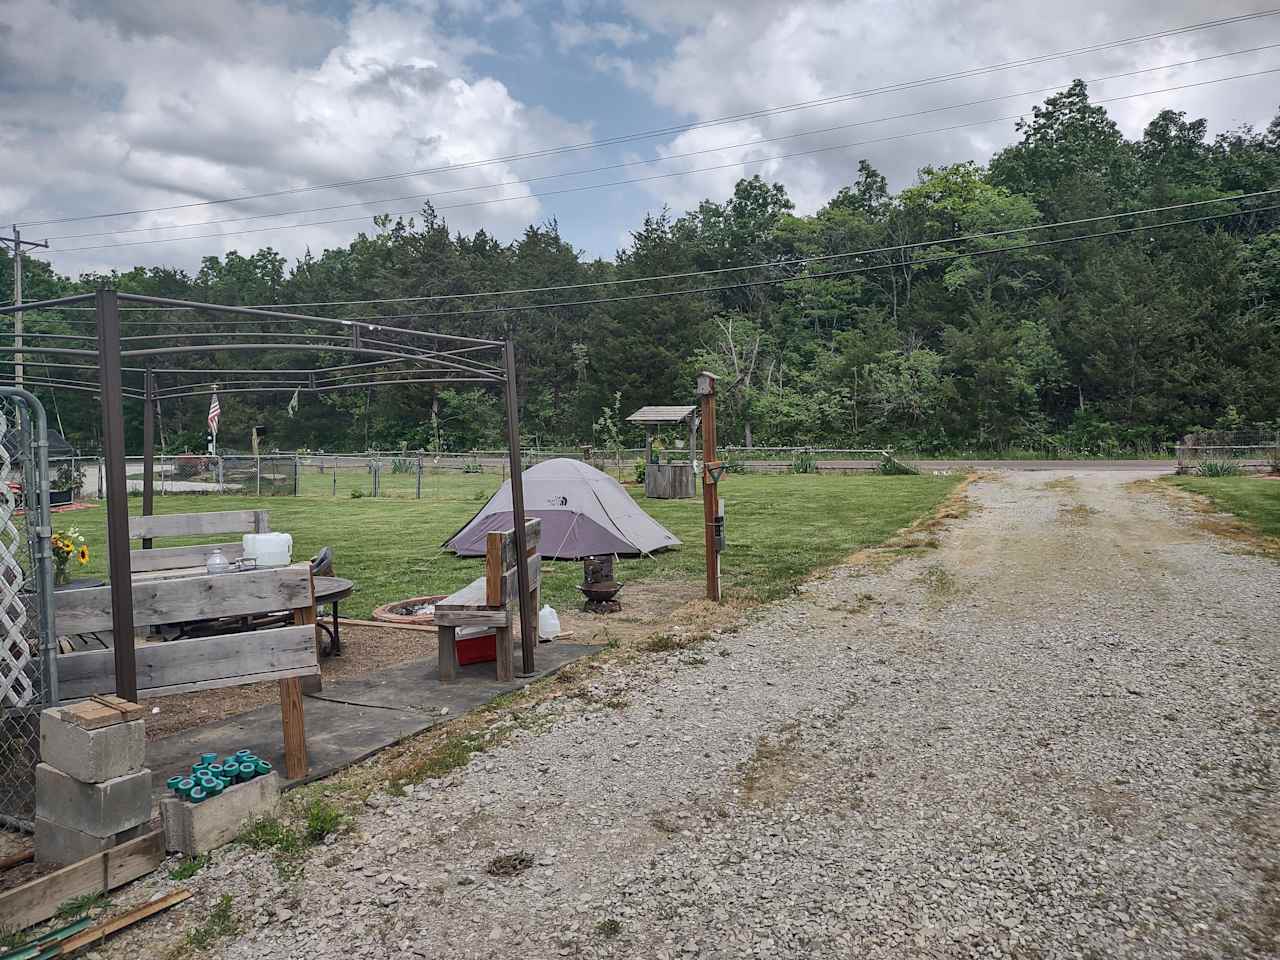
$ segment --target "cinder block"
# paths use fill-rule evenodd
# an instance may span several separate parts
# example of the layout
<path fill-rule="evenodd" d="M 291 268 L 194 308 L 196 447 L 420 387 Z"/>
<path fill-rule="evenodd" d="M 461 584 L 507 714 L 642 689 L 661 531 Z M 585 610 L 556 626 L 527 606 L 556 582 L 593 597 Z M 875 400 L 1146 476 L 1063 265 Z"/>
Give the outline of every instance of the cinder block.
<path fill-rule="evenodd" d="M 98 837 L 36 817 L 34 850 L 37 862 L 52 865 L 66 865 L 75 863 L 139 836 L 147 825 L 142 824 L 108 837 Z"/>
<path fill-rule="evenodd" d="M 40 737 L 41 758 L 43 762 L 84 783 L 98 783 L 140 772 L 145 764 L 145 737 L 144 720 L 117 723 L 95 729 L 87 729 L 63 719 L 60 707 L 42 711 Z"/>
<path fill-rule="evenodd" d="M 197 804 L 174 797 L 162 799 L 160 805 L 167 850 L 193 856 L 205 853 L 234 840 L 248 820 L 270 814 L 280 798 L 279 775 L 275 771 L 229 788 L 219 795 Z"/>
<path fill-rule="evenodd" d="M 43 762 L 36 768 L 36 817 L 98 837 L 109 837 L 150 820 L 151 811 L 151 772 L 147 770 L 95 784 L 82 782 Z"/>

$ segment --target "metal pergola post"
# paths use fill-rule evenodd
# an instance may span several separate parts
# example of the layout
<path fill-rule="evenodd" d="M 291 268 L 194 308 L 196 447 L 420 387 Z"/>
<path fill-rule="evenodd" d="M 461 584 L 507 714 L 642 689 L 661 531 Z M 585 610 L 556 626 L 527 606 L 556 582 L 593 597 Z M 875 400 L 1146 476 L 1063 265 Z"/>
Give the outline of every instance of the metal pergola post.
<path fill-rule="evenodd" d="M 119 303 L 116 290 L 99 289 L 95 296 L 97 324 L 99 383 L 103 426 L 102 433 L 107 506 L 107 542 L 112 618 L 116 694 L 124 700 L 137 701 L 137 690 L 131 569 L 129 551 L 129 527 L 123 408 Z"/>
<path fill-rule="evenodd" d="M 522 669 L 518 675 L 524 677 L 532 676 L 535 672 L 535 635 L 536 613 L 533 609 L 528 572 L 527 545 L 522 474 L 514 343 L 508 339 L 504 346 L 506 381 L 505 385 L 506 423 L 510 468 L 514 534 L 517 557 L 517 575 L 521 629 Z"/>
<path fill-rule="evenodd" d="M 153 515 L 155 446 L 155 387 L 153 372 L 148 368 L 144 373 L 143 463 L 142 494 L 142 515 L 147 516 Z M 152 538 L 143 538 L 142 549 L 152 549 Z"/>

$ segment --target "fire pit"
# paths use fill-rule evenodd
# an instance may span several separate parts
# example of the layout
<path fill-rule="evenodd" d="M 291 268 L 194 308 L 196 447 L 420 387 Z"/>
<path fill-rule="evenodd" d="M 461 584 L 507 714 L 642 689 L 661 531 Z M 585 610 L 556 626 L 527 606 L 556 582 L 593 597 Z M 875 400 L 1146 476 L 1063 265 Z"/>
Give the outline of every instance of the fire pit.
<path fill-rule="evenodd" d="M 609 613 L 621 611 L 621 603 L 614 598 L 623 585 L 614 579 L 613 556 L 588 557 L 584 561 L 584 582 L 578 588 L 586 598 L 583 609 L 590 613 Z"/>
<path fill-rule="evenodd" d="M 373 610 L 372 617 L 375 621 L 406 625 L 433 625 L 434 605 L 445 598 L 445 595 L 410 598 L 382 605 Z"/>

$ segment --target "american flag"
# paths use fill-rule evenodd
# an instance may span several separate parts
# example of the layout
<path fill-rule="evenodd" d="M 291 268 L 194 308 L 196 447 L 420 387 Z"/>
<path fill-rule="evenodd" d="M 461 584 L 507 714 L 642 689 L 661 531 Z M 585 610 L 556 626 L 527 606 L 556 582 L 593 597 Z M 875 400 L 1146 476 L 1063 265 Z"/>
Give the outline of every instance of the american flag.
<path fill-rule="evenodd" d="M 220 406 L 216 392 L 212 394 L 211 399 L 208 416 L 208 423 L 210 432 L 216 435 L 220 416 Z"/>

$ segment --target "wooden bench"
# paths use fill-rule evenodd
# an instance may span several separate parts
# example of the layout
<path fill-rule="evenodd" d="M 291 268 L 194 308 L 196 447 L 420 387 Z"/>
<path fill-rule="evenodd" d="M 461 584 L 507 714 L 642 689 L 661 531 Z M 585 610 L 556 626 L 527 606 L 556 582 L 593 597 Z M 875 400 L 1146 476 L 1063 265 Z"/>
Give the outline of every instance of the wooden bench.
<path fill-rule="evenodd" d="M 494 628 L 496 635 L 496 674 L 499 681 L 513 680 L 513 603 L 518 610 L 519 589 L 517 564 L 522 559 L 528 566 L 530 592 L 533 598 L 532 609 L 538 610 L 541 559 L 539 555 L 541 519 L 526 521 L 526 558 L 516 558 L 515 530 L 488 532 L 486 539 L 485 574 L 462 589 L 435 604 L 433 617 L 438 633 L 438 662 L 441 681 L 455 680 L 457 671 L 456 636 L 458 627 Z"/>
<path fill-rule="evenodd" d="M 199 513 L 155 515 L 130 517 L 129 522 L 130 539 L 142 539 L 144 549 L 130 551 L 131 569 L 135 573 L 203 566 L 212 552 L 219 548 L 230 562 L 243 557 L 243 546 L 241 541 L 145 549 L 154 538 L 210 536 L 229 533 L 269 533 L 268 510 L 240 510 Z"/>
<path fill-rule="evenodd" d="M 307 773 L 307 757 L 302 699 L 302 678 L 319 676 L 316 641 L 314 593 L 309 563 L 277 568 L 133 582 L 134 621 L 137 628 L 217 617 L 249 616 L 291 609 L 293 624 L 274 628 L 165 642 L 144 641 L 135 645 L 138 697 L 155 697 L 275 680 L 279 681 L 287 776 L 297 779 Z M 72 700 L 115 691 L 114 654 L 110 648 L 58 654 L 57 665 L 60 698 Z M 55 596 L 55 623 L 58 634 L 108 633 L 112 625 L 110 587 L 58 591 Z"/>

